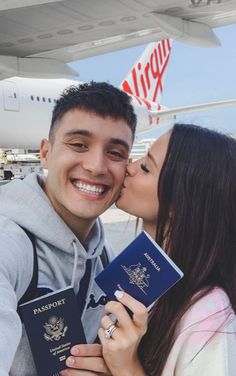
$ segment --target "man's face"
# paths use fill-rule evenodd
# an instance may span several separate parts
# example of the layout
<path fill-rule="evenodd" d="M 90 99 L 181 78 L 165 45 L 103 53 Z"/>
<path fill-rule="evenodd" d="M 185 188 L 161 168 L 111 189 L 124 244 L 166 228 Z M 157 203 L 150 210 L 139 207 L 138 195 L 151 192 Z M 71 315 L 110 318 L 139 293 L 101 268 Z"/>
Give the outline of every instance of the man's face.
<path fill-rule="evenodd" d="M 48 170 L 48 174 L 45 186 L 45 190 L 55 210 L 69 226 L 71 220 L 74 224 L 78 219 L 82 219 L 92 221 L 107 209 L 116 199 L 120 191 L 122 185 L 126 170 L 127 161 L 132 144 L 132 133 L 127 123 L 123 120 L 115 120 L 109 117 L 104 118 L 92 113 L 77 109 L 67 111 L 55 127 L 53 137 L 53 141 L 50 142 L 44 139 L 41 145 L 41 154 L 42 166 Z"/>

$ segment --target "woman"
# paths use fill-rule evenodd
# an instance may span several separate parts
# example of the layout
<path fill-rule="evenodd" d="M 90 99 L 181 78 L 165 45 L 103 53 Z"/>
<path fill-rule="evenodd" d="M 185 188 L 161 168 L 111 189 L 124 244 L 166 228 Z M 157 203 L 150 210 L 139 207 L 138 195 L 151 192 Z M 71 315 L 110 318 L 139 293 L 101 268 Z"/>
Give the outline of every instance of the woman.
<path fill-rule="evenodd" d="M 118 208 L 143 219 L 143 227 L 167 253 L 184 273 L 184 278 L 173 287 L 154 304 L 147 315 L 146 308 L 126 293 L 116 292 L 117 302 L 111 301 L 106 306 L 106 314 L 103 318 L 99 332 L 104 360 L 108 369 L 101 367 L 98 371 L 115 376 L 143 376 L 147 375 L 156 376 L 236 376 L 236 193 L 236 140 L 213 131 L 192 125 L 180 125 L 176 124 L 171 131 L 156 140 L 145 157 L 129 165 L 123 189 L 117 203 Z M 112 325 L 110 313 L 114 314 L 118 320 L 110 337 L 105 337 L 105 330 Z M 129 316 L 125 307 L 133 311 L 133 317 Z"/>

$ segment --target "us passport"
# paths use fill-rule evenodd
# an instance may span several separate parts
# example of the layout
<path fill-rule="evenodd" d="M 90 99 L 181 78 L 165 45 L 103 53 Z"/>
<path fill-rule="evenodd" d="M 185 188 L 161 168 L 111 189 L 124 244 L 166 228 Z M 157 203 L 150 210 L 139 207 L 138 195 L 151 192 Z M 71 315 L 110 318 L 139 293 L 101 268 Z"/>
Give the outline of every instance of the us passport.
<path fill-rule="evenodd" d="M 178 267 L 167 255 L 161 247 L 143 230 L 103 271 L 94 279 L 99 286 L 106 294 L 110 300 L 116 300 L 114 293 L 117 290 L 122 290 L 128 293 L 147 307 L 150 305 L 162 295 L 183 277 L 183 273 Z"/>
<path fill-rule="evenodd" d="M 58 372 L 66 368 L 65 362 L 70 353 L 70 349 L 73 345 L 86 342 L 85 336 L 80 317 L 78 303 L 72 286 L 49 294 L 20 305 L 20 314 L 22 315 L 35 363 L 37 371 L 39 376 L 58 376 Z"/>

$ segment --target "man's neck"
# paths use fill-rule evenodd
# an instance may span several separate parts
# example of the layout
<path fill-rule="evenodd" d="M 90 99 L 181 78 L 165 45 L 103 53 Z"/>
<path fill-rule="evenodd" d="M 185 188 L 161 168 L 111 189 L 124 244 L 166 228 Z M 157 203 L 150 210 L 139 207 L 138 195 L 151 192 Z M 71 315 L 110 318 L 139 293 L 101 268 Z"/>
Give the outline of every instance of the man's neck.
<path fill-rule="evenodd" d="M 97 219 L 93 219 L 89 218 L 90 219 L 83 218 L 79 218 L 74 215 L 73 214 L 63 210 L 63 206 L 61 209 L 57 208 L 56 212 L 62 219 L 66 224 L 72 231 L 80 242 L 82 243 L 80 244 L 85 244 L 88 237 Z"/>
<path fill-rule="evenodd" d="M 87 239 L 95 223 L 95 220 L 76 219 L 72 218 L 68 219 L 68 217 L 66 221 L 62 218 L 78 239 L 83 245 L 86 243 L 86 239 Z"/>

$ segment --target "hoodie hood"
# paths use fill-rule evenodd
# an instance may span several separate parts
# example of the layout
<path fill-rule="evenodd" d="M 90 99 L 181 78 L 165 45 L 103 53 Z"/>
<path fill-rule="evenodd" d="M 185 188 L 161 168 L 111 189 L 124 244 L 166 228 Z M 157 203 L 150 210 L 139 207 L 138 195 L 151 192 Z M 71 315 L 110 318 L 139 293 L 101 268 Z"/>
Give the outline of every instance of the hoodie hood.
<path fill-rule="evenodd" d="M 93 228 L 90 236 L 86 245 L 87 249 L 86 251 L 82 245 L 71 230 L 62 219 L 55 211 L 50 201 L 42 188 L 45 180 L 45 176 L 34 173 L 29 175 L 23 180 L 17 179 L 0 187 L 0 215 L 7 217 L 22 227 L 30 231 L 40 240 L 66 252 L 69 250 L 74 253 L 73 242 L 86 254 L 86 258 L 93 258 L 100 254 L 104 245 L 104 232 L 100 221 L 98 218 Z"/>

